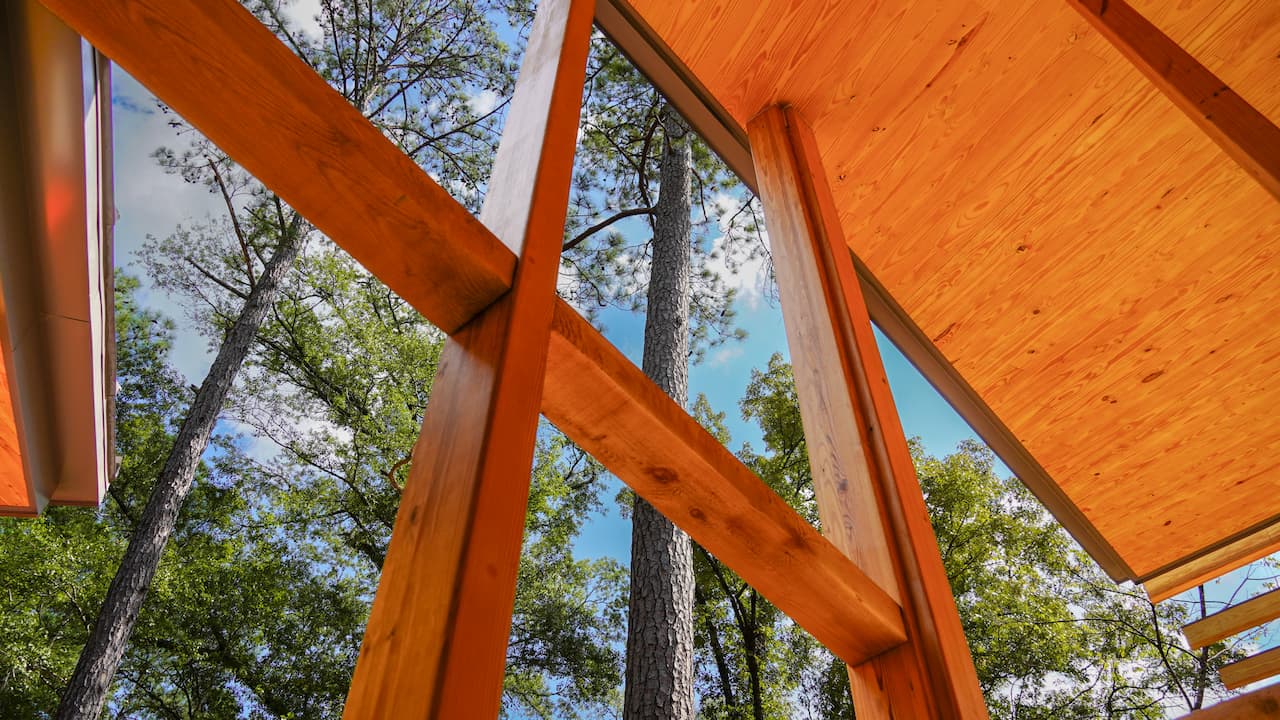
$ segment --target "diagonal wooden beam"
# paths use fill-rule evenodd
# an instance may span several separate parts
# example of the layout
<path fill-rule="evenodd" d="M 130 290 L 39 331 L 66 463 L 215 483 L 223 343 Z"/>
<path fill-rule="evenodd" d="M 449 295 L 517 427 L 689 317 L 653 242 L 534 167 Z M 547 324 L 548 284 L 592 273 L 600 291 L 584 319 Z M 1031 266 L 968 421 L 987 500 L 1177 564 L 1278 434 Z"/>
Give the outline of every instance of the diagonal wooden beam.
<path fill-rule="evenodd" d="M 547 418 L 628 485 L 846 662 L 860 662 L 901 643 L 905 637 L 898 603 L 791 508 L 567 304 L 557 305 L 542 409 Z"/>
<path fill-rule="evenodd" d="M 1280 617 L 1280 588 L 1253 597 L 1246 601 L 1200 619 L 1183 627 L 1183 632 L 1191 649 L 1196 650 L 1231 636 L 1259 626 Z"/>
<path fill-rule="evenodd" d="M 811 131 L 793 111 L 774 106 L 747 124 L 765 213 L 819 510 L 825 535 L 902 603 L 908 642 L 866 663 L 850 663 L 849 674 L 858 717 L 987 718 L 986 706 L 901 425 L 896 412 L 850 253 L 842 232 Z"/>
<path fill-rule="evenodd" d="M 516 259 L 495 236 L 237 2 L 226 0 L 113 0 L 109 2 L 41 0 L 53 12 L 134 77 L 331 238 L 342 238 L 340 245 L 382 281 L 396 288 L 435 325 L 451 333 L 511 287 Z"/>
<path fill-rule="evenodd" d="M 1067 0 L 1142 73 L 1246 171 L 1276 198 L 1280 200 L 1280 129 L 1189 53 L 1123 0 Z"/>
<path fill-rule="evenodd" d="M 344 713 L 345 719 L 497 717 L 500 711 L 507 644 L 514 601 L 558 270 L 592 22 L 592 0 L 543 0 L 535 18 L 481 218 L 521 258 L 511 292 L 461 328 L 446 344 L 408 477 Z"/>
<path fill-rule="evenodd" d="M 419 170 L 402 156 L 389 160 L 390 143 L 357 128 L 373 128 L 233 0 L 44 0 L 71 26 L 118 61 L 135 77 L 247 167 L 423 315 L 454 335 L 457 359 L 487 384 L 482 363 L 469 363 L 467 358 L 488 352 L 486 334 L 459 328 L 512 286 L 516 255 Z M 855 664 L 902 641 L 902 615 L 891 598 L 653 384 L 610 343 L 563 302 L 556 303 L 541 409 L 563 430 L 844 660 Z M 478 452 L 442 441 L 417 451 L 414 474 L 429 473 L 431 463 L 450 461 L 441 448 Z M 403 498 L 402 503 L 421 508 L 471 502 L 445 494 L 435 498 Z M 460 382 L 445 381 L 443 368 L 437 385 L 468 384 L 471 374 L 449 371 Z M 313 174 L 341 166 L 344 177 L 314 179 Z M 403 184 L 390 188 L 378 175 L 388 169 Z M 390 207 L 394 216 L 371 227 L 369 220 Z M 279 121 L 294 114 L 302 119 L 299 128 Z M 457 417 L 461 411 L 439 407 L 435 415 Z M 408 201 L 420 215 L 391 207 Z M 448 402 L 461 409 L 466 401 L 455 397 Z M 433 404 L 453 396 L 433 394 Z M 424 493 L 428 484 L 413 482 Z"/>

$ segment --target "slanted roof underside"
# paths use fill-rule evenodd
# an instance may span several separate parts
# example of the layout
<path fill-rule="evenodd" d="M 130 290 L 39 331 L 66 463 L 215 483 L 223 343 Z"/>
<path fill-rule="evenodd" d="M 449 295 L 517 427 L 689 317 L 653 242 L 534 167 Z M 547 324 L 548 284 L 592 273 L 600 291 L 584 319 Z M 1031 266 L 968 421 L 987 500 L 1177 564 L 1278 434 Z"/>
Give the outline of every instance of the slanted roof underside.
<path fill-rule="evenodd" d="M 923 332 L 1138 578 L 1147 577 L 1274 520 L 1280 513 L 1280 424 L 1271 419 L 1280 399 L 1280 324 L 1275 319 L 1280 300 L 1280 205 L 1064 2 L 797 3 L 780 0 L 689 3 L 631 0 L 630 8 L 739 125 L 774 103 L 791 103 L 813 124 L 849 245 Z M 1280 121 L 1280 5 L 1262 0 L 1176 5 L 1146 0 L 1132 4 L 1272 121 Z"/>

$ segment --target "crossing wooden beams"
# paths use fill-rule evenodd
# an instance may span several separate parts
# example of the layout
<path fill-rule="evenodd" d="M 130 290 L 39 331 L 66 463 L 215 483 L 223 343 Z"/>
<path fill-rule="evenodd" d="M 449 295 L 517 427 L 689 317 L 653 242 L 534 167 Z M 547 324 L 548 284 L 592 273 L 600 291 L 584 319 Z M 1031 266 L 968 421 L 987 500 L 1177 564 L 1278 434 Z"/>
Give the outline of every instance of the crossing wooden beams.
<path fill-rule="evenodd" d="M 592 20 L 591 0 L 543 0 L 534 22 L 481 220 L 521 257 L 512 290 L 460 329 L 446 344 L 404 492 L 344 713 L 346 719 L 496 717 L 499 711 L 551 322 Z M 401 246 L 406 258 L 421 249 Z"/>
<path fill-rule="evenodd" d="M 484 502 L 504 502 L 504 513 L 524 503 L 495 499 L 481 474 L 499 472 L 481 461 L 527 465 L 522 428 L 499 428 L 498 420 L 527 423 L 530 389 L 504 400 L 515 370 L 496 349 L 501 333 L 527 333 L 507 336 L 518 354 L 532 347 L 541 319 L 517 325 L 503 321 L 519 289 L 469 323 L 465 322 L 511 287 L 517 257 L 504 246 L 561 239 L 565 199 L 522 195 L 519 189 L 533 187 L 528 156 L 542 144 L 536 127 L 510 127 L 492 187 L 483 217 L 503 239 L 475 220 L 232 0 L 113 0 L 88 8 L 70 0 L 49 0 L 48 4 L 82 34 L 120 59 L 125 69 L 218 143 L 419 311 L 454 335 L 436 383 L 420 442 L 384 575 L 404 575 L 425 547 L 450 557 L 413 587 L 447 587 L 465 572 L 464 542 L 478 552 L 494 552 L 493 568 L 511 562 L 507 554 L 475 543 L 474 518 L 488 515 Z M 563 302 L 556 303 L 541 409 L 566 432 L 842 658 L 856 663 L 901 642 L 904 632 L 897 604 L 652 384 L 621 353 Z M 369 643 L 357 674 L 414 666 L 417 678 L 435 674 L 426 657 L 449 631 L 441 623 L 451 596 L 430 601 L 446 604 L 417 608 L 429 598 L 396 581 L 401 590 L 378 600 Z M 377 699 L 385 691 L 358 677 L 348 717 L 390 710 Z M 520 260 L 521 272 L 555 272 L 554 255 L 528 248 Z M 428 648 L 385 648 L 406 621 L 427 639 Z M 541 153 L 570 162 L 573 145 L 550 127 L 545 134 L 561 143 Z M 420 709 L 438 702 L 411 684 L 397 689 L 415 696 L 402 707 Z M 486 453 L 483 443 L 512 437 L 511 457 Z M 511 124 L 529 120 L 518 99 L 510 112 Z M 435 482 L 445 473 L 471 479 L 465 485 Z M 529 229 L 521 241 L 516 231 L 527 216 Z M 561 213 L 559 225 L 538 213 Z M 388 171 L 398 184 L 392 187 L 380 177 Z M 521 87 L 545 85 L 521 78 Z M 538 182 L 544 191 L 561 185 Z M 298 123 L 276 122 L 296 115 Z"/>
<path fill-rule="evenodd" d="M 682 529 L 846 662 L 858 663 L 904 641 L 901 613 L 895 600 L 793 510 L 568 305 L 557 305 L 542 407 L 547 418 Z"/>
<path fill-rule="evenodd" d="M 1191 649 L 1196 650 L 1228 637 L 1248 630 L 1280 617 L 1280 589 L 1275 589 L 1191 623 L 1183 627 L 1183 632 Z"/>
<path fill-rule="evenodd" d="M 747 125 L 766 218 L 824 534 L 902 602 L 908 643 L 849 670 L 855 706 L 860 717 L 987 718 L 985 703 L 876 345 L 866 306 L 809 128 L 790 110 L 772 106 Z"/>
<path fill-rule="evenodd" d="M 1067 0 L 1105 37 L 1250 175 L 1280 201 L 1280 128 L 1241 97 L 1194 57 L 1123 0 Z"/>

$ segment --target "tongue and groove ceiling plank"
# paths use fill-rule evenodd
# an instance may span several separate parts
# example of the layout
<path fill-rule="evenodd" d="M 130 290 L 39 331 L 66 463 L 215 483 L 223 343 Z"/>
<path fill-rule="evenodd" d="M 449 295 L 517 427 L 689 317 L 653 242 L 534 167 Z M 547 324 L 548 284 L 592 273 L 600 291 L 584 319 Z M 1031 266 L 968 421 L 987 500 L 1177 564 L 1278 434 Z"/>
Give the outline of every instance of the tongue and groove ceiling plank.
<path fill-rule="evenodd" d="M 735 0 L 687 4 L 632 0 L 631 7 L 735 120 L 743 124 L 771 103 L 790 103 L 812 123 L 850 247 L 1140 579 L 1154 574 L 1280 516 L 1280 425 L 1271 420 L 1280 398 L 1280 325 L 1275 319 L 1280 302 L 1280 205 L 1067 3 L 944 1 L 907 4 L 758 2 Z M 1280 116 L 1280 7 L 1264 0 L 1178 5 L 1143 0 L 1135 7 L 1274 123 Z"/>

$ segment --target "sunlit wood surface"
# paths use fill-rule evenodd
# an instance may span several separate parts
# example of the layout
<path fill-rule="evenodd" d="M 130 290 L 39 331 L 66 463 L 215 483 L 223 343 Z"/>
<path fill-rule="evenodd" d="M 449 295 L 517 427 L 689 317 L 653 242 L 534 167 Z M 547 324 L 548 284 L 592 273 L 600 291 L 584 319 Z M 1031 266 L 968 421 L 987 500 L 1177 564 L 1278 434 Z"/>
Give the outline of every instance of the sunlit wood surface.
<path fill-rule="evenodd" d="M 19 441 L 5 363 L 0 360 L 0 508 L 18 508 L 21 513 L 34 505 L 30 487 L 24 475 Z"/>
<path fill-rule="evenodd" d="M 1280 673 L 1280 647 L 1276 647 L 1254 655 L 1244 659 L 1221 667 L 1219 673 L 1222 681 L 1226 688 L 1233 690 L 1237 690 L 1253 683 L 1270 678 Z"/>
<path fill-rule="evenodd" d="M 1181 720 L 1239 720 L 1243 718 L 1260 720 L 1266 718 L 1275 719 L 1280 717 L 1280 685 L 1272 685 L 1236 697 L 1227 699 L 1209 707 L 1184 716 Z"/>
<path fill-rule="evenodd" d="M 952 720 L 987 720 L 987 709 L 906 440 L 894 403 L 850 253 L 843 250 L 844 242 L 827 184 L 815 167 L 818 159 L 811 129 L 793 112 L 773 106 L 754 118 L 747 127 L 762 201 L 769 218 L 770 242 L 812 472 L 815 496 L 824 534 L 902 602 L 908 643 L 848 669 L 854 704 L 861 717 L 928 717 Z"/>
<path fill-rule="evenodd" d="M 1231 636 L 1254 628 L 1280 617 L 1280 589 L 1274 589 L 1191 623 L 1183 627 L 1183 632 L 1191 649 L 1196 650 Z"/>
<path fill-rule="evenodd" d="M 741 124 L 772 103 L 792 103 L 812 124 L 848 243 L 1135 572 L 1143 577 L 1280 514 L 1280 424 L 1272 420 L 1280 395 L 1275 376 L 1280 364 L 1280 244 L 1280 203 L 1236 164 L 1065 2 L 831 3 L 633 0 L 634 8 Z M 1136 3 L 1173 39 L 1183 41 L 1265 116 L 1280 119 L 1280 6 L 1266 0 L 1198 4 Z"/>

